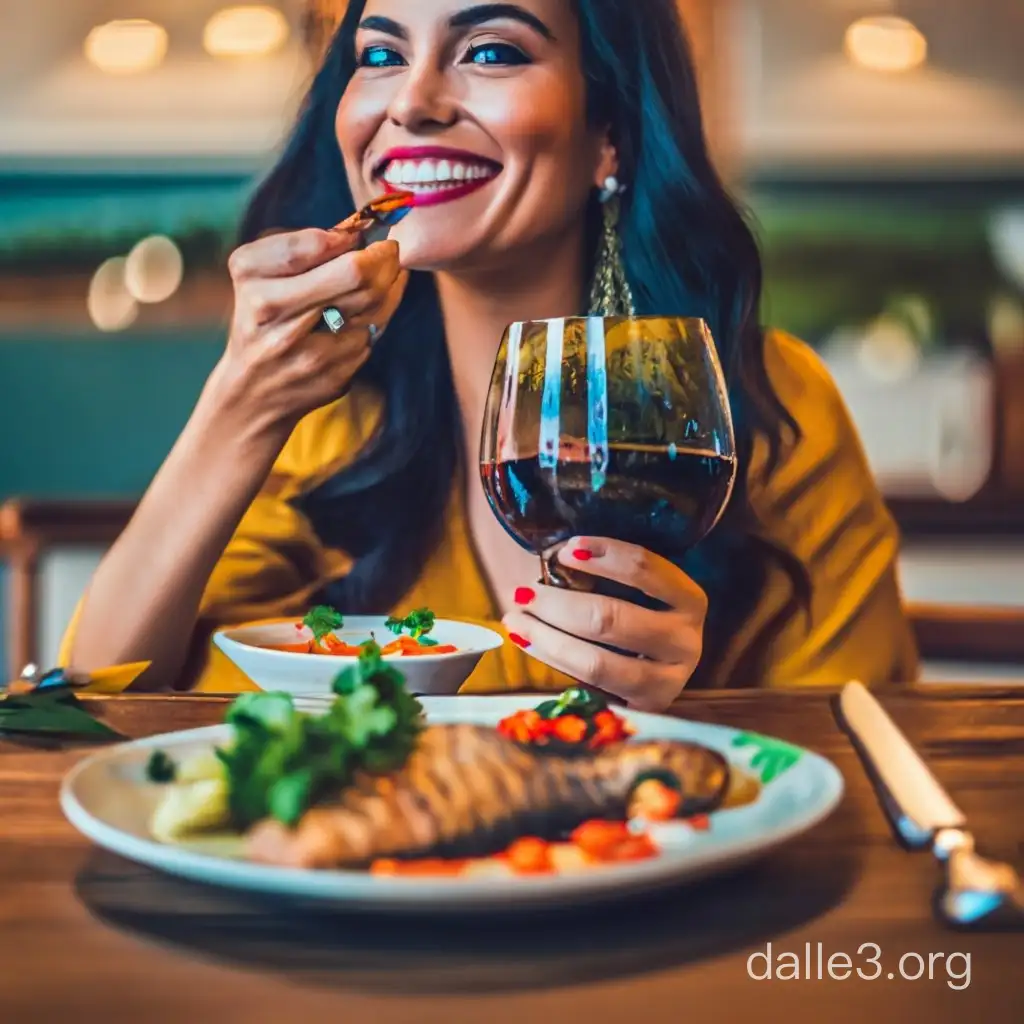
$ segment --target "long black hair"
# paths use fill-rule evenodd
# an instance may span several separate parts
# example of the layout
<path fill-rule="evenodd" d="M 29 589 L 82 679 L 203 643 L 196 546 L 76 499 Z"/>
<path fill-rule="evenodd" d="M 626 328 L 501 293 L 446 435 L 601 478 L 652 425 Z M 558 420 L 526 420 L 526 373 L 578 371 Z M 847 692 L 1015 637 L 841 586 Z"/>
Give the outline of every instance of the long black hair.
<path fill-rule="evenodd" d="M 695 68 L 675 0 L 575 0 L 590 122 L 611 127 L 626 191 L 620 222 L 624 260 L 639 314 L 697 316 L 707 321 L 717 342 L 728 383 L 741 466 L 748 466 L 755 433 L 765 436 L 777 455 L 785 427 L 796 428 L 775 394 L 765 370 L 764 339 L 758 319 L 762 284 L 761 260 L 753 233 L 712 166 L 703 128 Z M 400 308 L 358 379 L 381 394 L 385 411 L 376 434 L 354 462 L 299 500 L 323 542 L 345 550 L 356 559 L 351 573 L 329 585 L 324 598 L 349 612 L 384 612 L 398 602 L 420 575 L 441 528 L 460 464 L 461 430 L 439 303 L 431 274 L 413 272 Z M 366 0 L 352 0 L 309 91 L 299 121 L 275 169 L 257 190 L 242 224 L 241 241 L 253 240 L 266 230 L 332 226 L 354 210 L 335 133 L 336 107 L 357 66 L 354 39 Z M 748 500 L 748 473 L 743 473 L 720 527 L 686 560 L 685 568 L 707 590 L 710 600 L 705 661 L 711 661 L 760 595 L 770 548 L 758 539 Z"/>

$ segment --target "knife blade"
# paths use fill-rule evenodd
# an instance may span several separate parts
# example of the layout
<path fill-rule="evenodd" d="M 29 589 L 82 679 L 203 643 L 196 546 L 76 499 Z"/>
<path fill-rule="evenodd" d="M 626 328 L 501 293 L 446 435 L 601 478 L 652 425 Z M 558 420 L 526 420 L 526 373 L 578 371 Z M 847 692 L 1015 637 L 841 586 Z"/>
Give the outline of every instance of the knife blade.
<path fill-rule="evenodd" d="M 989 860 L 976 853 L 974 836 L 967 828 L 967 819 L 875 697 L 860 682 L 851 682 L 842 689 L 838 702 L 838 717 L 860 754 L 879 791 L 881 803 L 899 839 L 912 850 L 930 849 L 945 868 L 945 881 L 935 895 L 935 911 L 944 922 L 958 928 L 1007 927 L 1017 930 L 1024 928 L 1024 883 L 1011 865 Z"/>
<path fill-rule="evenodd" d="M 967 820 L 919 755 L 872 694 L 858 681 L 847 685 L 840 694 L 840 711 L 847 726 L 862 749 L 884 789 L 889 804 L 886 809 L 901 839 L 914 848 L 929 846 L 933 835 L 943 828 L 963 828 Z"/>

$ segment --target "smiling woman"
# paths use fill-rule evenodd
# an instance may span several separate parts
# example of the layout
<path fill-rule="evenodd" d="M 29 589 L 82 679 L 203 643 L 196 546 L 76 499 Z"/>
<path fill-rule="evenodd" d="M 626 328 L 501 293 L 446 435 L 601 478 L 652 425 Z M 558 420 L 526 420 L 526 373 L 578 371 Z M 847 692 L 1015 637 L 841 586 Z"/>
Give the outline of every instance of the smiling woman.
<path fill-rule="evenodd" d="M 455 264 L 479 270 L 485 251 L 529 244 L 543 245 L 549 259 L 553 240 L 561 258 L 578 258 L 590 191 L 616 169 L 616 157 L 602 130 L 586 120 L 587 91 L 580 70 L 579 34 L 569 2 L 536 4 L 424 5 L 368 3 L 355 31 L 355 74 L 338 107 L 336 127 L 348 180 L 358 203 L 384 188 L 399 185 L 416 191 L 425 210 L 394 233 L 408 267 L 434 267 Z M 460 201 L 456 231 L 448 203 Z M 354 22 L 355 4 L 346 19 Z"/>
<path fill-rule="evenodd" d="M 346 614 L 387 613 L 401 606 L 429 606 L 448 619 L 502 621 L 513 644 L 485 659 L 465 689 L 563 689 L 574 678 L 644 708 L 665 707 L 688 685 L 830 685 L 855 677 L 875 683 L 911 676 L 917 664 L 895 579 L 896 533 L 873 484 L 847 413 L 826 371 L 802 344 L 758 324 L 762 266 L 753 235 L 712 167 L 704 137 L 696 75 L 674 0 L 520 0 L 511 4 L 465 0 L 352 0 L 325 55 L 292 138 L 251 204 L 229 264 L 236 295 L 229 345 L 183 434 L 128 529 L 98 571 L 66 650 L 74 666 L 149 660 L 151 685 L 171 685 L 186 667 L 186 685 L 229 690 L 245 686 L 205 645 L 209 628 L 249 618 L 288 616 L 320 601 Z M 473 472 L 480 460 L 479 431 L 499 339 L 508 323 L 605 309 L 596 281 L 619 280 L 640 315 L 700 317 L 710 325 L 726 375 L 742 472 L 720 525 L 698 549 L 676 562 L 610 537 L 575 537 L 561 556 L 580 571 L 614 580 L 662 601 L 659 611 L 601 595 L 538 586 L 533 554 L 520 549 L 495 520 Z M 383 241 L 362 249 L 360 235 L 340 223 L 381 193 L 398 188 L 414 193 L 415 207 Z M 325 305 L 340 312 L 338 334 L 316 330 Z"/>

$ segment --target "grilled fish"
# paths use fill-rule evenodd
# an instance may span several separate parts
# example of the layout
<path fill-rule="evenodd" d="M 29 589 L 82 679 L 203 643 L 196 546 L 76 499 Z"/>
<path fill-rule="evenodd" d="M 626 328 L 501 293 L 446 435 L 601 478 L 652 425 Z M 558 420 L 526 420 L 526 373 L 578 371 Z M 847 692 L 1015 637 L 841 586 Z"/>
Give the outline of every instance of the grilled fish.
<path fill-rule="evenodd" d="M 624 818 L 633 787 L 649 773 L 677 784 L 683 797 L 681 815 L 710 812 L 721 804 L 729 784 L 729 764 L 719 753 L 695 744 L 669 741 L 628 742 L 589 755 L 565 756 L 530 750 L 500 735 L 495 729 L 465 724 L 427 727 L 405 766 L 393 775 L 360 777 L 334 801 L 308 810 L 293 830 L 274 820 L 261 821 L 248 835 L 247 854 L 252 860 L 282 866 L 307 868 L 362 867 L 379 858 L 486 856 L 500 851 L 518 836 L 529 835 L 554 840 L 589 818 Z"/>

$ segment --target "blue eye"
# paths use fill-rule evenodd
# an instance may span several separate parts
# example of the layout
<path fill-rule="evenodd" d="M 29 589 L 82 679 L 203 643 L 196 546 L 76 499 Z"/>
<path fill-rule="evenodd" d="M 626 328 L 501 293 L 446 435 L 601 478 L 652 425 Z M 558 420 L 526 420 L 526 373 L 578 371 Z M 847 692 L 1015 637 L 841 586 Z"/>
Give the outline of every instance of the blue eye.
<path fill-rule="evenodd" d="M 404 64 L 404 58 L 394 50 L 383 46 L 367 46 L 359 56 L 359 67 L 377 68 L 401 66 Z"/>
<path fill-rule="evenodd" d="M 529 58 L 517 47 L 510 44 L 496 43 L 487 43 L 470 48 L 464 62 L 482 65 L 521 65 L 530 63 Z"/>

